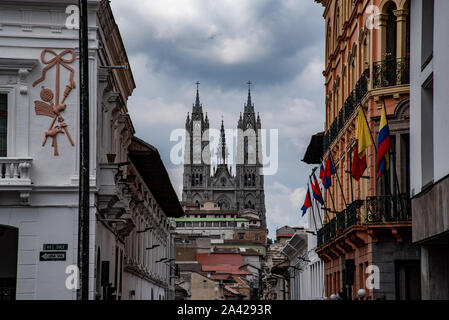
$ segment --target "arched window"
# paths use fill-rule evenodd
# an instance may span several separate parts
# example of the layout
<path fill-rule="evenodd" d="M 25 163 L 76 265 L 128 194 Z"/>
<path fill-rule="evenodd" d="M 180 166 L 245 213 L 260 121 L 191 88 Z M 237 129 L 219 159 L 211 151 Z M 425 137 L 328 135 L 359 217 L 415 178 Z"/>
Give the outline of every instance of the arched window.
<path fill-rule="evenodd" d="M 327 59 L 329 58 L 332 50 L 331 45 L 331 31 L 330 20 L 328 23 L 326 34 L 326 55 Z"/>
<path fill-rule="evenodd" d="M 396 9 L 396 4 L 392 0 L 387 6 L 386 12 L 387 18 L 386 27 L 385 60 L 392 59 L 396 59 L 397 33 L 397 26 L 396 17 L 394 13 Z"/>
<path fill-rule="evenodd" d="M 340 31 L 340 15 L 339 8 L 337 8 L 334 23 L 334 51 L 337 47 L 338 43 L 338 39 Z"/>

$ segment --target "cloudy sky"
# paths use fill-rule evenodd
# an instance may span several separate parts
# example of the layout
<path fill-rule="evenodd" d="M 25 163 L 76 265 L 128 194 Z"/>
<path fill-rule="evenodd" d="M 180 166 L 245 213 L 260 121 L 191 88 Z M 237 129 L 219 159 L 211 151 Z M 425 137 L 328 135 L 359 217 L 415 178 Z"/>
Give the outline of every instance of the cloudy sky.
<path fill-rule="evenodd" d="M 284 225 L 301 226 L 307 222 L 301 218 L 300 210 L 305 194 L 305 186 L 311 167 L 300 162 L 312 134 L 322 130 L 324 110 L 324 89 L 322 76 L 324 51 L 324 23 L 321 5 L 309 0 L 112 0 L 111 5 L 125 44 L 137 87 L 127 104 L 138 135 L 158 148 L 169 171 L 174 186 L 180 196 L 182 184 L 182 165 L 174 165 L 170 160 L 170 151 L 176 143 L 169 140 L 172 130 L 184 127 L 186 116 L 191 110 L 195 95 L 195 82 L 200 81 L 200 94 L 203 110 L 208 112 L 211 127 L 219 128 L 223 116 L 225 128 L 234 129 L 247 97 L 247 81 L 252 80 L 252 97 L 265 129 L 279 129 L 279 166 L 276 174 L 265 177 L 267 220 L 271 238 L 275 233 L 275 229 Z"/>

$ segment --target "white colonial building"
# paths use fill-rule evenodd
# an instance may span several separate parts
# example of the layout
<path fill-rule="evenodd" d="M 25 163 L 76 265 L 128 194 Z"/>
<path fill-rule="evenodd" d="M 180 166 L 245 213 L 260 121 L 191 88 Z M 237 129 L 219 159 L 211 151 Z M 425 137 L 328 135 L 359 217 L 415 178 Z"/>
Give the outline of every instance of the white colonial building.
<path fill-rule="evenodd" d="M 314 205 L 314 210 L 309 209 L 307 213 L 308 223 L 308 229 L 300 232 L 296 232 L 294 236 L 289 240 L 283 250 L 289 256 L 290 264 L 289 273 L 290 271 L 290 296 L 291 300 L 318 300 L 325 299 L 324 263 L 315 252 L 317 245 L 316 224 L 323 218 L 322 210 Z"/>
<path fill-rule="evenodd" d="M 31 0 L 0 1 L 0 299 L 76 299 L 76 290 L 66 285 L 66 268 L 77 264 L 78 223 L 79 95 L 78 30 L 66 28 L 66 9 L 74 1 L 62 0 L 35 1 Z M 169 299 L 174 297 L 173 226 L 170 217 L 180 217 L 183 212 L 158 152 L 155 148 L 134 136 L 134 129 L 128 112 L 127 101 L 135 86 L 124 47 L 108 1 L 89 0 L 90 154 L 90 219 L 89 290 L 91 299 Z"/>

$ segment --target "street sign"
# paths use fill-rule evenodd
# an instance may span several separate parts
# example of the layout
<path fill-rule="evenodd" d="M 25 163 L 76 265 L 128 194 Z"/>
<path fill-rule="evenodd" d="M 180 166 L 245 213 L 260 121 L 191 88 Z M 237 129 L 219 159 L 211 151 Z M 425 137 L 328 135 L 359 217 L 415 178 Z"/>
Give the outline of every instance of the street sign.
<path fill-rule="evenodd" d="M 40 254 L 40 261 L 66 261 L 66 252 L 45 251 L 41 251 Z"/>
<path fill-rule="evenodd" d="M 68 250 L 68 244 L 43 244 L 43 250 L 49 251 L 53 251 Z"/>

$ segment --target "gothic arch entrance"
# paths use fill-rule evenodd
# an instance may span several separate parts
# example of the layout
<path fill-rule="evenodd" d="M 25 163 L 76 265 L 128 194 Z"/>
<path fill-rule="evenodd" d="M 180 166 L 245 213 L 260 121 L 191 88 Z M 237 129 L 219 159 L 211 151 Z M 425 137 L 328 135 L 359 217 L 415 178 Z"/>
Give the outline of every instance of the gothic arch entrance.
<path fill-rule="evenodd" d="M 0 291 L 0 300 L 15 300 L 16 296 L 17 270 L 18 242 L 18 229 L 13 227 L 0 225 Z"/>

